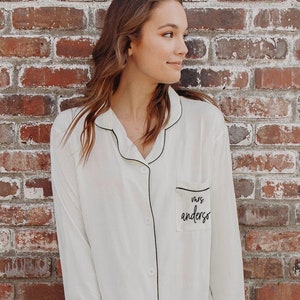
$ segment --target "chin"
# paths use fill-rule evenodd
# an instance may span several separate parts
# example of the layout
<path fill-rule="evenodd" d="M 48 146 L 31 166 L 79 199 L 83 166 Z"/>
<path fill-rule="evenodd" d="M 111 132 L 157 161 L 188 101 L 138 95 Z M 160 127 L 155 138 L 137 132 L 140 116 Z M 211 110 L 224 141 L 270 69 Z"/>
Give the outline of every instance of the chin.
<path fill-rule="evenodd" d="M 177 83 L 180 81 L 181 76 L 174 76 L 172 77 L 171 77 L 167 79 L 161 81 L 160 83 L 165 84 L 169 84 L 169 85 Z"/>

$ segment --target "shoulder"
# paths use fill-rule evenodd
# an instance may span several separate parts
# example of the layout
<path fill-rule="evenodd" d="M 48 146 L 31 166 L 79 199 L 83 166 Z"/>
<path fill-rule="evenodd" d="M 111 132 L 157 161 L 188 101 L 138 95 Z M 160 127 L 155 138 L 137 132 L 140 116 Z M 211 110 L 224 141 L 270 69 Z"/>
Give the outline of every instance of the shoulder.
<path fill-rule="evenodd" d="M 65 132 L 68 128 L 72 122 L 77 113 L 75 109 L 68 109 L 59 113 L 56 117 L 53 123 L 52 130 L 53 131 L 61 132 Z"/>
<path fill-rule="evenodd" d="M 183 97 L 181 97 L 181 101 L 182 105 L 183 113 L 185 117 L 196 122 L 206 123 L 210 124 L 211 127 L 216 125 L 222 127 L 225 125 L 224 115 L 223 114 L 220 110 L 219 108 L 208 102 L 199 100 L 194 100 Z"/>

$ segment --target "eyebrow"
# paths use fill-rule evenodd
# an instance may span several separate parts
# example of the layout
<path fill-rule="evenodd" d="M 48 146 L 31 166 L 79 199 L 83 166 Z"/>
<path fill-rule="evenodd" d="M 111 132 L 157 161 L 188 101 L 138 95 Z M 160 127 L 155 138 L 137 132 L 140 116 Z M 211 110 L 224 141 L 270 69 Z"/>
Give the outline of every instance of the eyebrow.
<path fill-rule="evenodd" d="M 168 23 L 163 25 L 159 27 L 158 28 L 158 29 L 162 29 L 166 27 L 171 27 L 177 29 L 179 28 L 178 25 L 170 23 Z M 185 31 L 188 31 L 188 28 L 186 28 Z"/>

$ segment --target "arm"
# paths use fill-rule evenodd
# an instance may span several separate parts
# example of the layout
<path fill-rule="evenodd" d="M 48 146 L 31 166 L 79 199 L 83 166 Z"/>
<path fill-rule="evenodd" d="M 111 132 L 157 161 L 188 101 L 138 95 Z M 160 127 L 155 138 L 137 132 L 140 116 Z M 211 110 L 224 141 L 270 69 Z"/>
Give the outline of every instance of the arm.
<path fill-rule="evenodd" d="M 215 145 L 213 158 L 214 162 L 212 173 L 213 178 L 211 199 L 212 203 L 212 237 L 211 260 L 211 268 L 210 285 L 213 300 L 221 300 L 225 299 L 236 300 L 240 300 L 244 299 L 244 286 L 241 247 L 240 237 L 238 223 L 235 197 L 232 176 L 232 168 L 228 135 L 228 130 L 224 124 L 222 132 L 216 140 Z"/>
<path fill-rule="evenodd" d="M 54 124 L 51 133 L 51 163 L 54 204 L 60 254 L 62 267 L 64 287 L 66 300 L 101 300 L 101 299 L 90 248 L 86 234 L 82 217 L 81 211 L 76 173 L 76 167 L 69 141 L 65 145 L 61 143 L 63 136 L 63 132 Z"/>

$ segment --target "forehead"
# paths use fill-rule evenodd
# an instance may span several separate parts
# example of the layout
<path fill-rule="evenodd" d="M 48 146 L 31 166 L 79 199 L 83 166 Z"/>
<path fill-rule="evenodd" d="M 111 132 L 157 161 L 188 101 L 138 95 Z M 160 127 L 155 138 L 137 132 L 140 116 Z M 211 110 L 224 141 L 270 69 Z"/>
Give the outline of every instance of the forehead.
<path fill-rule="evenodd" d="M 148 22 L 148 25 L 156 26 L 158 28 L 166 24 L 171 24 L 175 25 L 179 28 L 186 29 L 188 25 L 187 23 L 187 19 L 185 11 L 181 3 L 175 0 L 168 0 L 164 1 L 160 1 L 156 7 L 151 12 L 149 20 L 145 23 L 145 26 Z"/>

